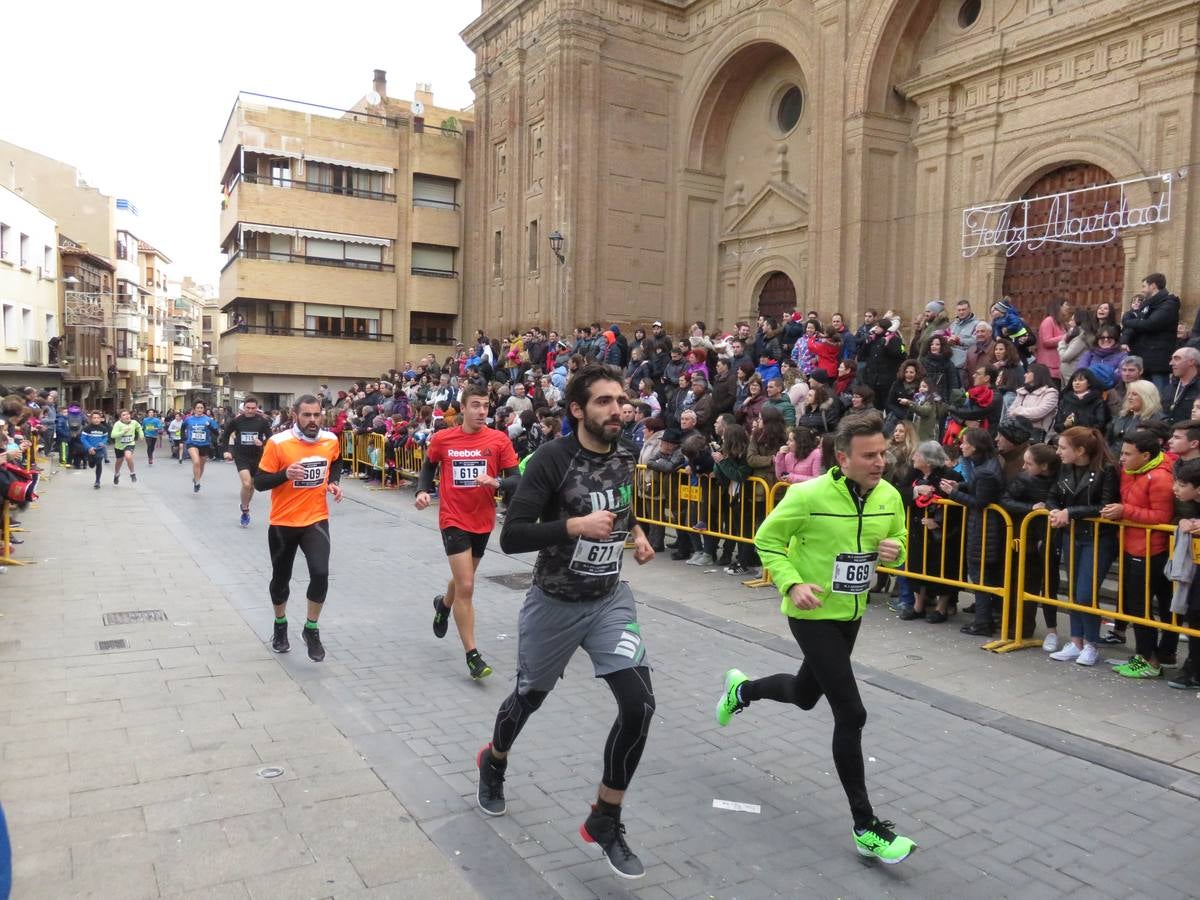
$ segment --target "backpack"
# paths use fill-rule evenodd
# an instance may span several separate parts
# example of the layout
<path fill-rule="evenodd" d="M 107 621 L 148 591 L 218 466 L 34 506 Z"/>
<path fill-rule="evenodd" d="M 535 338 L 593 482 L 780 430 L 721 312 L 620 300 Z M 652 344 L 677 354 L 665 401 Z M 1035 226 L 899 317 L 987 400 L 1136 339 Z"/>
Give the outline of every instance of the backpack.
<path fill-rule="evenodd" d="M 1098 364 L 1094 364 L 1086 368 L 1094 377 L 1100 389 L 1106 392 L 1116 386 L 1117 379 L 1117 375 L 1115 371 L 1106 366 Z"/>
<path fill-rule="evenodd" d="M 82 414 L 76 414 L 68 413 L 66 419 L 69 431 L 70 437 L 76 438 L 81 434 L 84 422 Z"/>

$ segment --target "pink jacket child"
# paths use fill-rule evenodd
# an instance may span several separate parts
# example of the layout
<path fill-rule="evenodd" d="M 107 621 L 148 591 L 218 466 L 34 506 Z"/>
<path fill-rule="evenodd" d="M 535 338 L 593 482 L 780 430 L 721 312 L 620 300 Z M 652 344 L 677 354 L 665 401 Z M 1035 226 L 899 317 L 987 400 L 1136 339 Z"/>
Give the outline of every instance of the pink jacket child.
<path fill-rule="evenodd" d="M 779 480 L 791 483 L 800 483 L 817 477 L 823 474 L 821 466 L 821 449 L 819 445 L 806 457 L 799 459 L 790 451 L 778 453 L 775 458 L 776 475 Z"/>

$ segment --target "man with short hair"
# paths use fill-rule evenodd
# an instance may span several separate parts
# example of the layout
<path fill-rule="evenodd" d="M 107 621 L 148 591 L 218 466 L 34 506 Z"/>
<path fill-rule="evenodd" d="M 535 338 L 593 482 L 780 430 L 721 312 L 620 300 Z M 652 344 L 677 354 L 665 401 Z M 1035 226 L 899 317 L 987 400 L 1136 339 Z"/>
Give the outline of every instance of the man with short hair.
<path fill-rule="evenodd" d="M 764 404 L 776 407 L 783 417 L 786 426 L 790 427 L 796 425 L 796 410 L 790 400 L 783 392 L 783 381 L 779 378 L 772 378 L 767 381 L 766 390 L 767 398 Z"/>
<path fill-rule="evenodd" d="M 1177 457 L 1178 463 L 1195 459 L 1200 459 L 1200 421 L 1190 420 L 1175 423 L 1166 449 Z"/>
<path fill-rule="evenodd" d="M 292 427 L 271 437 L 265 446 L 253 484 L 257 491 L 271 491 L 268 543 L 272 570 L 269 591 L 275 614 L 272 647 L 277 654 L 290 651 L 286 611 L 296 550 L 304 552 L 309 574 L 306 623 L 302 632 L 309 658 L 315 662 L 322 662 L 326 655 L 319 634 L 318 621 L 327 595 L 331 541 L 326 493 L 340 503 L 341 448 L 337 436 L 321 427 L 324 415 L 320 399 L 308 393 L 297 398 L 292 408 L 294 419 Z"/>
<path fill-rule="evenodd" d="M 245 528 L 250 526 L 250 506 L 254 491 L 253 479 L 262 458 L 264 445 L 273 437 L 270 420 L 260 411 L 257 399 L 251 395 L 244 399 L 240 413 L 228 421 L 218 440 L 218 446 L 224 447 L 224 459 L 234 461 L 240 484 L 240 526 Z"/>
<path fill-rule="evenodd" d="M 685 401 L 684 410 L 692 412 L 696 418 L 696 427 L 701 431 L 707 431 L 711 424 L 713 416 L 713 402 L 706 376 L 700 370 L 691 374 L 691 388 L 690 395 Z"/>
<path fill-rule="evenodd" d="M 1133 355 L 1126 355 L 1118 368 L 1119 380 L 1107 393 L 1106 400 L 1112 418 L 1117 418 L 1124 403 L 1127 385 L 1135 381 L 1141 380 L 1143 375 L 1143 363 L 1140 357 Z"/>
<path fill-rule="evenodd" d="M 462 425 L 436 432 L 430 442 L 419 477 L 415 505 L 419 511 L 430 506 L 434 477 L 440 465 L 439 502 L 439 525 L 451 574 L 446 592 L 434 597 L 433 633 L 439 640 L 447 634 L 449 617 L 452 611 L 465 654 L 469 674 L 475 681 L 489 676 L 493 670 L 481 657 L 475 642 L 473 597 L 476 572 L 495 524 L 495 497 L 502 478 L 517 475 L 519 462 L 513 444 L 504 432 L 486 427 L 489 400 L 487 390 L 471 384 L 462 393 Z"/>
<path fill-rule="evenodd" d="M 861 740 L 866 714 L 850 660 L 878 563 L 892 568 L 904 563 L 907 541 L 905 507 L 898 491 L 883 478 L 887 448 L 882 417 L 876 412 L 846 416 L 838 425 L 834 444 L 837 465 L 825 475 L 791 487 L 759 527 L 754 542 L 782 597 L 781 610 L 804 657 L 796 675 L 783 673 L 752 681 L 736 667 L 727 671 L 715 716 L 722 727 L 753 702 L 770 699 L 811 711 L 825 695 L 834 717 L 833 758 L 853 816 L 853 836 L 858 854 L 892 864 L 904 860 L 917 845 L 877 817 L 868 797 Z"/>
<path fill-rule="evenodd" d="M 967 349 L 975 343 L 975 327 L 979 320 L 974 316 L 969 301 L 961 300 L 956 303 L 955 310 L 955 318 L 950 321 L 948 343 L 951 349 L 952 364 L 958 369 L 962 370 L 966 363 Z"/>
<path fill-rule="evenodd" d="M 1161 273 L 1150 273 L 1143 279 L 1139 298 L 1135 298 L 1132 308 L 1122 317 L 1121 341 L 1131 353 L 1143 357 L 1145 376 L 1164 393 L 1169 379 L 1171 353 L 1176 343 L 1176 334 L 1180 310 L 1180 298 L 1166 291 L 1166 277 Z"/>
<path fill-rule="evenodd" d="M 502 549 L 509 554 L 538 551 L 533 580 L 519 617 L 518 652 L 521 662 L 514 691 L 499 707 L 491 742 L 478 753 L 477 804 L 487 815 L 505 814 L 504 777 L 509 755 L 522 728 L 561 678 L 574 652 L 581 646 L 591 658 L 596 677 L 605 679 L 619 711 L 604 748 L 602 777 L 595 804 L 579 831 L 585 842 L 599 844 L 615 874 L 628 879 L 643 877 L 646 869 L 626 841 L 621 816 L 623 799 L 642 755 L 655 709 L 649 664 L 633 595 L 620 573 L 627 536 L 632 538 L 636 563 L 650 562 L 655 553 L 633 514 L 633 482 L 638 456 L 621 438 L 620 405 L 625 396 L 624 385 L 604 366 L 587 366 L 569 383 L 565 404 L 573 425 L 571 436 L 542 446 L 529 460 L 509 509 L 501 536 Z"/>
<path fill-rule="evenodd" d="M 731 370 L 735 372 L 740 368 L 744 362 L 749 362 L 753 365 L 756 362 L 747 354 L 746 349 L 745 341 L 739 337 L 734 339 L 730 342 L 730 357 L 729 361 Z"/>
<path fill-rule="evenodd" d="M 873 308 L 869 308 L 864 312 L 863 319 L 863 324 L 859 326 L 855 333 L 856 347 L 856 356 L 873 329 L 879 313 Z"/>
<path fill-rule="evenodd" d="M 831 326 L 842 339 L 838 360 L 855 360 L 857 353 L 857 340 L 855 335 L 846 327 L 843 315 L 839 312 L 835 312 L 831 318 Z"/>
<path fill-rule="evenodd" d="M 1190 420 L 1193 403 L 1200 394 L 1200 381 L 1197 377 L 1200 372 L 1200 350 L 1185 346 L 1174 351 L 1169 360 L 1169 365 L 1173 376 L 1161 394 L 1164 418 L 1171 423 Z"/>

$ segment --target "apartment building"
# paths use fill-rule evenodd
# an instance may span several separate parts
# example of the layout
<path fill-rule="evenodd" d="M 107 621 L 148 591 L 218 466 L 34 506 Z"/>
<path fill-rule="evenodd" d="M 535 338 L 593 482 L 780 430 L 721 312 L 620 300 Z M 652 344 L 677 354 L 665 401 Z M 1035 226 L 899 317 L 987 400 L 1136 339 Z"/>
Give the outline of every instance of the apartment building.
<path fill-rule="evenodd" d="M 31 386 L 61 389 L 63 371 L 60 365 L 60 307 L 57 283 L 58 269 L 57 233 L 55 220 L 14 191 L 0 186 L 0 345 L 0 383 L 9 387 Z"/>
<path fill-rule="evenodd" d="M 253 393 L 270 405 L 279 405 L 323 382 L 373 376 L 429 352 L 444 356 L 461 329 L 464 178 L 472 139 L 470 114 L 435 106 L 429 85 L 419 85 L 412 102 L 388 97 L 385 72 L 376 69 L 371 91 L 350 109 L 338 110 L 243 93 L 237 98 L 221 139 L 223 207 L 220 220 L 220 247 L 226 257 L 219 288 L 221 307 L 229 319 L 229 328 L 220 335 L 217 357 L 234 395 Z"/>
<path fill-rule="evenodd" d="M 171 281 L 169 291 L 171 299 L 167 317 L 170 376 L 170 386 L 166 406 L 181 410 L 185 409 L 197 400 L 212 401 L 211 379 L 206 388 L 203 374 L 206 356 L 202 342 L 202 327 L 207 291 L 186 276 L 182 281 Z"/>
<path fill-rule="evenodd" d="M 200 390 L 208 394 L 213 403 L 220 405 L 230 405 L 232 401 L 226 388 L 224 376 L 220 372 L 216 352 L 221 334 L 227 329 L 228 317 L 222 311 L 219 296 L 210 289 L 206 289 L 201 314 L 201 348 L 200 357 L 194 366 L 195 374 L 199 381 Z"/>
<path fill-rule="evenodd" d="M 107 259 L 91 251 L 66 235 L 59 235 L 63 320 L 62 364 L 64 368 L 64 401 L 77 402 L 89 409 L 102 406 L 106 395 L 110 395 L 109 365 L 115 365 L 112 359 L 112 332 L 115 266 Z"/>

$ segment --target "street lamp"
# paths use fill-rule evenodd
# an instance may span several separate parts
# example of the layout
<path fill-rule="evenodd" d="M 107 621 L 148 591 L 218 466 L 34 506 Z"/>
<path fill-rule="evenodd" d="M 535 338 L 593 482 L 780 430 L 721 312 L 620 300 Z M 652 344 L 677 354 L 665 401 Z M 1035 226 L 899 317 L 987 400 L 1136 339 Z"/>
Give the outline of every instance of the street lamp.
<path fill-rule="evenodd" d="M 549 234 L 548 238 L 552 251 L 560 264 L 565 264 L 565 258 L 561 251 L 564 244 L 564 237 L 558 230 L 554 230 Z"/>

